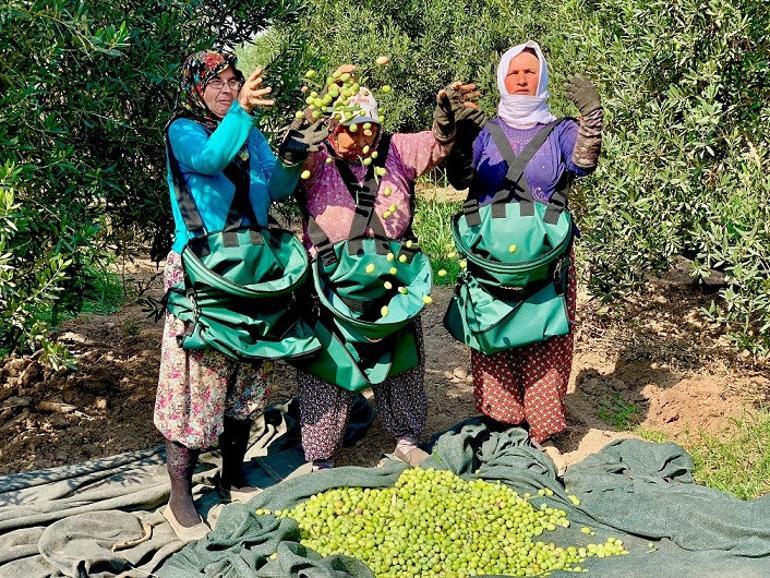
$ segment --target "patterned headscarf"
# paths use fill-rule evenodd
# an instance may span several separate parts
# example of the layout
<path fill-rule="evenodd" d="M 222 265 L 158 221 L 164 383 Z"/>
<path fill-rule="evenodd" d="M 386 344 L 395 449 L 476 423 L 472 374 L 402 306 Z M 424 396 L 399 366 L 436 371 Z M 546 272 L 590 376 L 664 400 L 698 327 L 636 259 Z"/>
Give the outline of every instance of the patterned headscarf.
<path fill-rule="evenodd" d="M 177 107 L 177 116 L 181 115 L 193 118 L 211 130 L 215 129 L 220 120 L 206 105 L 203 96 L 206 85 L 220 73 L 228 68 L 232 68 L 236 78 L 243 83 L 244 79 L 242 72 L 237 68 L 237 57 L 232 53 L 221 50 L 202 50 L 190 55 L 182 65 L 180 87 L 181 91 Z"/>

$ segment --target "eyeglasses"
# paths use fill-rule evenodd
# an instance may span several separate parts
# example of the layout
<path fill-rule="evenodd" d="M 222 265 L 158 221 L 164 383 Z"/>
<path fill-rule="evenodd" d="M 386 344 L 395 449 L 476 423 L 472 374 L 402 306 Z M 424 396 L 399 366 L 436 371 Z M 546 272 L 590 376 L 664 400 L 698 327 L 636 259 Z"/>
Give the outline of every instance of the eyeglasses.
<path fill-rule="evenodd" d="M 219 91 L 223 90 L 224 86 L 227 85 L 231 91 L 235 92 L 239 91 L 242 85 L 241 81 L 237 79 L 231 79 L 226 82 L 218 78 L 215 78 L 208 83 L 207 86 Z"/>

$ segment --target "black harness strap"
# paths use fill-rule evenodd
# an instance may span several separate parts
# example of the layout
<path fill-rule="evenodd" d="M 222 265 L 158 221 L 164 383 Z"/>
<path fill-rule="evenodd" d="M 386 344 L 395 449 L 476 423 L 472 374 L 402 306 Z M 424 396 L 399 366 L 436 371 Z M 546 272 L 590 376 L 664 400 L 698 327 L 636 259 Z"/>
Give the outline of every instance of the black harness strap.
<path fill-rule="evenodd" d="M 545 222 L 551 224 L 556 224 L 560 215 L 567 207 L 567 194 L 574 180 L 574 174 L 568 171 L 564 171 L 548 204 L 544 217 Z"/>
<path fill-rule="evenodd" d="M 514 196 L 519 200 L 521 207 L 521 216 L 534 216 L 534 200 L 529 185 L 523 175 L 526 165 L 531 159 L 553 130 L 553 122 L 549 124 L 538 132 L 517 157 L 514 152 L 507 138 L 499 124 L 492 122 L 489 127 L 490 133 L 497 148 L 508 167 L 507 173 L 501 188 L 495 195 L 492 201 L 492 218 L 501 218 L 505 216 L 505 204 L 511 201 Z"/>
<path fill-rule="evenodd" d="M 179 163 L 171 147 L 167 128 L 166 135 L 166 151 L 175 191 L 175 196 L 184 223 L 188 230 L 197 236 L 205 235 L 205 227 L 192 195 L 187 184 L 184 180 Z"/>
<path fill-rule="evenodd" d="M 316 249 L 317 254 L 327 266 L 332 264 L 337 260 L 333 248 L 333 244 L 311 215 L 307 220 L 307 226 L 308 236 Z"/>
<path fill-rule="evenodd" d="M 255 228 L 260 227 L 250 201 L 250 186 L 249 161 L 240 161 L 237 156 L 223 171 L 225 175 L 235 186 L 234 194 L 226 218 L 223 236 L 225 246 L 232 247 L 238 245 L 237 230 L 242 227 L 243 217 L 247 217 Z"/>
<path fill-rule="evenodd" d="M 379 216 L 374 211 L 379 182 L 374 169 L 383 167 L 389 150 L 391 135 L 383 135 L 378 144 L 377 150 L 378 154 L 367 170 L 363 182 L 359 183 L 347 162 L 337 159 L 336 165 L 345 184 L 356 203 L 356 208 L 348 236 L 349 241 L 348 246 L 349 255 L 357 254 L 362 250 L 363 240 L 368 237 L 367 231 L 370 227 L 377 242 L 377 253 L 386 254 L 388 250 L 388 241 L 383 224 Z"/>
<path fill-rule="evenodd" d="M 495 122 L 488 122 L 487 126 L 494 143 L 508 167 L 502 186 L 491 201 L 492 218 L 502 218 L 506 216 L 505 205 L 515 199 L 520 203 L 520 214 L 525 217 L 534 215 L 534 199 L 529 185 L 524 174 L 526 167 L 545 142 L 557 125 L 565 119 L 555 120 L 543 127 L 517 156 L 513 150 L 502 128 Z M 554 224 L 566 206 L 566 193 L 571 183 L 571 177 L 564 178 L 563 176 L 554 195 L 555 199 L 547 204 L 546 221 Z M 474 182 L 471 192 L 462 209 L 469 226 L 476 226 L 480 224 L 478 195 L 474 192 L 477 186 Z"/>
<path fill-rule="evenodd" d="M 249 167 L 250 159 L 243 161 L 236 156 L 223 170 L 224 176 L 233 183 L 235 189 L 225 222 L 223 238 L 225 246 L 238 246 L 238 241 L 236 231 L 241 228 L 244 215 L 250 220 L 253 228 L 251 238 L 254 244 L 262 243 L 263 239 L 258 230 L 260 227 L 249 198 L 250 180 Z M 192 246 L 198 256 L 204 256 L 209 253 L 208 244 L 205 240 L 207 232 L 198 208 L 190 189 L 183 177 L 179 162 L 173 151 L 168 134 L 168 129 L 175 120 L 186 117 L 181 114 L 168 123 L 166 131 L 166 150 L 175 191 L 175 195 L 183 221 L 188 230 L 193 234 Z"/>
<path fill-rule="evenodd" d="M 367 233 L 368 229 L 372 230 L 373 236 L 377 241 L 377 253 L 385 254 L 388 250 L 388 240 L 383 223 L 374 210 L 379 182 L 374 169 L 384 166 L 387 156 L 391 139 L 390 135 L 382 135 L 377 150 L 377 157 L 368 168 L 362 183 L 358 181 L 347 162 L 337 158 L 335 164 L 340 175 L 355 203 L 354 215 L 348 235 L 348 250 L 351 255 L 359 253 L 362 249 L 364 239 L 369 237 Z M 331 242 L 312 216 L 303 210 L 304 216 L 307 222 L 308 236 L 315 247 L 318 255 L 326 266 L 332 264 L 337 260 Z"/>
<path fill-rule="evenodd" d="M 497 218 L 505 217 L 505 204 L 511 201 L 514 197 L 520 201 L 521 216 L 534 216 L 534 201 L 531 190 L 524 174 L 527 165 L 547 139 L 559 121 L 557 120 L 550 123 L 543 127 L 525 147 L 519 155 L 515 154 L 502 128 L 495 122 L 489 123 L 489 130 L 497 148 L 508 167 L 507 173 L 502 187 L 495 195 L 492 201 L 492 217 Z"/>

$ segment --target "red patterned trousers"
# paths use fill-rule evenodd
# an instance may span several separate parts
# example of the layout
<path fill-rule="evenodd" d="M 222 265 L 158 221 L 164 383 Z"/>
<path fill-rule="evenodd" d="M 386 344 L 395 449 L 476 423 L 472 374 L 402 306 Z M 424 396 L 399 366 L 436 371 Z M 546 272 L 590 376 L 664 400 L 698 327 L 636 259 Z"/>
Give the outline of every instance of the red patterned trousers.
<path fill-rule="evenodd" d="M 573 357 L 574 329 L 569 335 L 550 338 L 546 341 L 489 355 L 471 349 L 471 365 L 476 409 L 487 416 L 506 424 L 521 424 L 525 422 L 529 425 L 531 438 L 539 443 L 566 429 L 566 420 L 563 402 L 566 395 Z M 570 267 L 566 300 L 568 316 L 574 328 L 576 302 L 576 283 L 574 263 Z"/>

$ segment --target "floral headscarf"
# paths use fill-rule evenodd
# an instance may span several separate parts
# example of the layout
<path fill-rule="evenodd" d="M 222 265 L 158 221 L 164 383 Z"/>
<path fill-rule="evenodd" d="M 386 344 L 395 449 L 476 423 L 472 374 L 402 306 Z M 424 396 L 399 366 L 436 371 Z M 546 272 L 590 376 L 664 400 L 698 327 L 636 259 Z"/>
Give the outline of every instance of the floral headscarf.
<path fill-rule="evenodd" d="M 202 50 L 190 55 L 182 65 L 180 85 L 181 92 L 178 103 L 176 116 L 181 115 L 193 118 L 211 130 L 215 129 L 220 120 L 217 116 L 213 114 L 203 100 L 203 95 L 206 85 L 221 72 L 230 67 L 239 81 L 244 82 L 243 74 L 237 67 L 237 57 L 232 53 L 221 50 Z"/>

